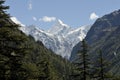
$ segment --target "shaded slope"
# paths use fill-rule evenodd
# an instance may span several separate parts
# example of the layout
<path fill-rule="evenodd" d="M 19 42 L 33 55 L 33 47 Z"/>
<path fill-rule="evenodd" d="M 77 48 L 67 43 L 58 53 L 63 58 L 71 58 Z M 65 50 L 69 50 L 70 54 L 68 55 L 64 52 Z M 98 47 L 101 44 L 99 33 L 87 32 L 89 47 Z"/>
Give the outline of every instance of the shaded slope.
<path fill-rule="evenodd" d="M 89 51 L 91 58 L 91 59 L 95 61 L 97 53 L 97 51 L 101 49 L 103 51 L 104 57 L 105 58 L 110 62 L 111 62 L 110 72 L 111 70 L 113 74 L 120 74 L 119 71 L 120 73 L 120 67 L 119 69 L 120 65 L 120 10 L 117 11 L 115 11 L 100 18 L 96 20 L 96 21 L 88 32 L 86 37 L 85 39 L 90 47 L 90 51 Z M 76 55 L 76 52 L 78 51 L 74 51 L 74 50 L 79 49 L 80 49 L 80 44 L 81 43 L 77 44 L 73 49 L 73 53 L 71 54 Z M 74 57 L 73 60 L 75 57 L 74 55 Z"/>

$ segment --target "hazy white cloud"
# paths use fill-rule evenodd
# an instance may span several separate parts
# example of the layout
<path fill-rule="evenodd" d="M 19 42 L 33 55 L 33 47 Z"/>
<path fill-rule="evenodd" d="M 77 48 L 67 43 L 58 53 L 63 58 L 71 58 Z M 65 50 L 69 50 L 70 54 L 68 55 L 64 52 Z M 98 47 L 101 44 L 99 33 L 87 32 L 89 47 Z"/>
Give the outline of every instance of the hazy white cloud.
<path fill-rule="evenodd" d="M 28 9 L 31 10 L 32 10 L 32 1 L 30 0 L 28 4 Z"/>
<path fill-rule="evenodd" d="M 22 26 L 26 26 L 20 22 L 16 17 L 11 17 L 11 20 L 15 23 Z"/>
<path fill-rule="evenodd" d="M 90 14 L 90 20 L 95 20 L 100 17 L 94 12 Z"/>
<path fill-rule="evenodd" d="M 41 18 L 40 17 L 39 21 L 47 22 L 51 22 L 56 20 L 56 17 L 51 17 L 45 16 Z"/>
<path fill-rule="evenodd" d="M 37 18 L 33 16 L 34 17 L 32 17 L 34 21 L 37 21 Z"/>

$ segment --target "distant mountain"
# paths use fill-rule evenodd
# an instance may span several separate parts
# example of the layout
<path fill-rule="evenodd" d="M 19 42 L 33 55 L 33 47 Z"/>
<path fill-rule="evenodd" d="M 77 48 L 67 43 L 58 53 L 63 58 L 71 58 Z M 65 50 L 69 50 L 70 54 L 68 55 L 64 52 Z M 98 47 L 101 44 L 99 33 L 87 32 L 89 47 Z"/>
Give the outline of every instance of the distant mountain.
<path fill-rule="evenodd" d="M 24 26 L 20 28 L 22 31 L 28 35 L 31 35 L 36 39 L 34 40 L 38 40 L 42 41 L 45 46 L 49 49 L 50 49 L 57 54 L 68 59 L 69 59 L 69 58 L 71 54 L 72 48 L 80 41 L 85 37 L 87 33 L 90 28 L 90 25 L 86 26 L 84 26 L 77 28 L 76 29 L 72 28 L 66 24 L 65 24 L 60 20 L 58 19 L 54 25 L 48 30 L 44 31 L 46 30 L 42 30 L 37 27 L 33 25 L 26 27 Z"/>
<path fill-rule="evenodd" d="M 89 52 L 92 60 L 93 59 L 95 61 L 97 53 L 97 51 L 101 49 L 104 55 L 104 59 L 105 58 L 109 61 L 111 62 L 111 66 L 110 71 L 111 71 L 115 74 L 120 74 L 120 10 L 116 11 L 115 11 L 100 18 L 96 20 L 96 21 L 92 26 L 90 30 L 88 32 L 86 37 L 85 38 L 85 39 L 90 47 L 90 51 Z M 80 49 L 80 43 L 78 43 L 73 49 L 71 56 L 71 58 L 69 58 L 73 61 L 74 60 L 78 50 Z"/>
<path fill-rule="evenodd" d="M 71 29 L 69 25 L 68 27 L 68 25 L 63 23 L 59 18 L 54 25 L 47 31 L 50 33 L 56 35 L 63 36 L 64 38 L 64 35 L 68 33 Z"/>

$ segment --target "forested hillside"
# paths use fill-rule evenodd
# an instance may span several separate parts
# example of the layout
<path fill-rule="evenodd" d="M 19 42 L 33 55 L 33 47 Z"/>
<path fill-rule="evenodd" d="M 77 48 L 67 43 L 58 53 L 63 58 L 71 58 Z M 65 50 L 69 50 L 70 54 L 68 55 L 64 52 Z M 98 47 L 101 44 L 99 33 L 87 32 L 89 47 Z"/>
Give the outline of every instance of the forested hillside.
<path fill-rule="evenodd" d="M 6 13 L 6 10 L 10 8 L 9 7 L 3 5 L 5 1 L 1 0 L 0 3 L 0 80 L 61 80 L 65 79 L 65 80 L 69 77 L 68 76 L 69 73 L 66 72 L 69 72 L 70 68 L 68 61 L 57 55 L 56 55 L 51 51 L 44 47 L 44 45 L 39 41 L 35 41 L 33 37 L 29 36 L 26 36 L 23 32 L 19 30 L 20 25 L 15 24 L 15 23 L 10 20 L 10 15 Z"/>

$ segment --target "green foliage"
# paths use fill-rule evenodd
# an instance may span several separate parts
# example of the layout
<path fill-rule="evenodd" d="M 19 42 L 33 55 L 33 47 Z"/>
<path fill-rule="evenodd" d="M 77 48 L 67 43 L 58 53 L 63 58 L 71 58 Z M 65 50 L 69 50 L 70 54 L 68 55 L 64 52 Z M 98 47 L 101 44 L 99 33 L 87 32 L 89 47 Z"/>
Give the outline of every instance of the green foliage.
<path fill-rule="evenodd" d="M 108 72 L 110 67 L 110 62 L 109 62 L 103 57 L 103 53 L 100 49 L 98 52 L 98 56 L 97 59 L 94 64 L 93 71 L 93 75 L 92 73 L 93 77 L 94 78 L 99 80 L 103 80 L 110 79 L 112 78 L 112 74 L 111 74 Z"/>
<path fill-rule="evenodd" d="M 73 74 L 71 75 L 76 78 L 77 76 L 78 78 L 76 79 L 87 80 L 88 80 L 90 76 L 90 61 L 88 53 L 88 47 L 84 39 L 82 42 L 81 48 L 82 46 L 82 48 L 78 53 L 78 57 L 74 62 L 75 66 L 75 70 Z"/>
<path fill-rule="evenodd" d="M 67 78 L 69 73 L 70 68 L 70 63 L 66 60 L 64 59 L 60 56 L 56 55 L 51 51 L 44 47 L 44 45 L 39 41 L 36 42 L 32 36 L 27 36 L 17 28 L 19 28 L 18 26 L 20 25 L 17 25 L 9 19 L 9 15 L 5 13 L 5 10 L 8 9 L 8 6 L 3 6 L 3 3 L 6 1 L 1 0 L 0 3 L 0 80 L 63 80 L 63 78 L 66 78 L 66 80 L 70 80 Z"/>

